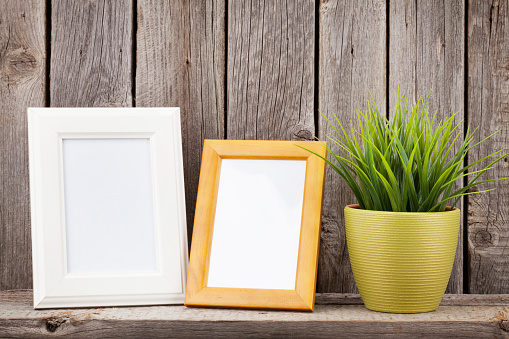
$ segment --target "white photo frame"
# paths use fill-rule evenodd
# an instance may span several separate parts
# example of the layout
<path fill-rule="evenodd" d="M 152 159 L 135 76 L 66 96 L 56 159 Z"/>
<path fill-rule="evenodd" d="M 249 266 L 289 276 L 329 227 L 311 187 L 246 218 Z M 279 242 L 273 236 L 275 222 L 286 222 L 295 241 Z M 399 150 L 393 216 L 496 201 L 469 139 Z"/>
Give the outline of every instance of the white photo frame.
<path fill-rule="evenodd" d="M 34 301 L 34 308 L 88 307 L 103 306 L 180 304 L 184 302 L 188 263 L 188 256 L 180 116 L 179 108 L 28 108 L 29 151 Z"/>

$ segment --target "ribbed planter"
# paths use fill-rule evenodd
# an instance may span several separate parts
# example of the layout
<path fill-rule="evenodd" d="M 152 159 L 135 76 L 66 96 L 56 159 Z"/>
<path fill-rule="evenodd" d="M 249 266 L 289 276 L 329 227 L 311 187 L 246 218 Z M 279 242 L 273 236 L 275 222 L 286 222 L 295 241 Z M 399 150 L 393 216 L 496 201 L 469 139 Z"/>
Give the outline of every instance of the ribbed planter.
<path fill-rule="evenodd" d="M 415 313 L 432 311 L 437 308 L 443 296 L 449 280 L 456 252 L 460 220 L 460 209 L 443 212 L 395 212 L 375 211 L 359 209 L 359 205 L 350 205 L 345 208 L 345 220 L 347 243 L 351 264 L 355 280 L 366 308 L 376 311 L 395 313 Z"/>

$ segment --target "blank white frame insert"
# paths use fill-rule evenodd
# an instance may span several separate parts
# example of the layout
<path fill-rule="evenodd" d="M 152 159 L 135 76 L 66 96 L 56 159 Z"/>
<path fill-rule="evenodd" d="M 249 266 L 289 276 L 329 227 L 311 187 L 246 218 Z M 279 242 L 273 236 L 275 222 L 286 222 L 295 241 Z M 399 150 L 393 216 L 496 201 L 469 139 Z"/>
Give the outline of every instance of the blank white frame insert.
<path fill-rule="evenodd" d="M 150 139 L 63 139 L 63 151 L 67 268 L 68 273 L 83 273 L 153 272 L 157 271 L 153 197 L 150 152 Z"/>
<path fill-rule="evenodd" d="M 287 160 L 223 159 L 221 163 L 217 200 L 210 256 L 207 286 L 211 287 L 295 290 L 299 249 L 306 168 L 306 160 Z"/>

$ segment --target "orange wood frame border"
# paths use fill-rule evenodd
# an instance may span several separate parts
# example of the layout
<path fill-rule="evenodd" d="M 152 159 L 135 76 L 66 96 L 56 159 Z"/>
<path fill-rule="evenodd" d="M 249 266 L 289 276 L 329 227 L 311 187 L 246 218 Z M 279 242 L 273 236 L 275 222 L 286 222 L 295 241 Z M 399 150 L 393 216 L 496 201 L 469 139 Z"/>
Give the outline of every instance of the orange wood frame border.
<path fill-rule="evenodd" d="M 314 311 L 314 305 L 319 249 L 325 168 L 325 161 L 295 145 L 304 147 L 325 157 L 326 149 L 321 142 L 311 141 L 258 141 L 236 140 L 205 140 L 204 145 L 198 191 L 185 302 L 185 306 L 227 307 L 246 308 L 279 309 Z M 211 246 L 221 163 L 221 159 L 253 159 L 306 160 L 306 169 L 301 231 L 299 249 L 295 290 L 228 288 L 207 287 L 208 266 Z"/>

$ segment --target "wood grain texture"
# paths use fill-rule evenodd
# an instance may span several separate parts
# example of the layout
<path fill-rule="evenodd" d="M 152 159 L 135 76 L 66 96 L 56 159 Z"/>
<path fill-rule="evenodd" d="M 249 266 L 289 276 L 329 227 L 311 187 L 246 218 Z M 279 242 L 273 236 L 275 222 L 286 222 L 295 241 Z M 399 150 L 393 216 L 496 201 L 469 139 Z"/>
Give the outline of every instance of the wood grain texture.
<path fill-rule="evenodd" d="M 471 126 L 478 127 L 476 141 L 481 140 L 500 129 L 500 132 L 469 153 L 468 159 L 470 163 L 503 148 L 505 153 L 509 151 L 509 1 L 483 1 L 471 0 L 468 6 L 468 119 Z M 496 191 L 468 196 L 468 284 L 470 293 L 509 293 L 509 185 L 508 180 L 476 186 L 476 191 L 496 187 Z M 509 177 L 509 161 L 505 158 L 482 176 L 486 179 Z"/>
<path fill-rule="evenodd" d="M 139 0 L 137 18 L 138 22 L 137 43 L 136 100 L 136 106 L 178 106 L 181 110 L 184 168 L 186 195 L 186 209 L 189 243 L 191 239 L 203 143 L 203 139 L 224 139 L 225 25 L 225 0 L 214 1 L 210 0 L 172 1 L 157 1 Z"/>
<path fill-rule="evenodd" d="M 266 140 L 313 140 L 315 133 L 313 108 L 314 92 L 315 7 L 313 0 L 280 1 L 272 0 L 266 1 L 255 0 L 251 1 L 229 1 L 228 6 L 227 107 L 227 139 Z"/>
<path fill-rule="evenodd" d="M 81 0 L 71 2 L 64 0 L 52 0 L 50 98 L 51 107 L 119 107 L 132 105 L 132 49 L 133 11 L 132 0 L 99 0 L 95 1 Z"/>
<path fill-rule="evenodd" d="M 458 122 L 467 108 L 469 125 L 480 128 L 476 137 L 485 137 L 499 128 L 503 130 L 469 156 L 469 162 L 499 149 L 508 149 L 509 73 L 508 6 L 507 0 L 456 2 L 424 1 L 320 1 L 319 20 L 315 16 L 315 4 L 310 0 L 288 1 L 229 1 L 226 9 L 224 0 L 151 1 L 139 0 L 134 10 L 132 0 L 51 1 L 52 13 L 45 14 L 46 2 L 41 0 L 17 1 L 8 0 L 0 2 L 0 217 L 0 289 L 32 287 L 26 130 L 26 106 L 45 106 L 45 86 L 50 87 L 51 106 L 131 106 L 134 100 L 138 106 L 180 106 L 182 112 L 188 231 L 191 235 L 203 140 L 207 138 L 254 139 L 311 139 L 316 132 L 313 112 L 314 88 L 318 85 L 318 108 L 329 117 L 334 110 L 346 124 L 353 118 L 356 108 L 365 109 L 370 90 L 380 106 L 384 107 L 386 72 L 389 80 L 389 104 L 394 107 L 394 89 L 409 90 L 411 99 L 434 89 L 429 107 L 445 115 L 458 111 Z M 477 188 L 497 187 L 496 191 L 468 198 L 468 210 L 468 272 L 463 272 L 470 293 L 500 293 L 509 291 L 507 249 L 509 245 L 508 184 L 502 181 Z M 335 173 L 328 169 L 323 218 L 318 291 L 355 292 L 345 243 L 342 212 L 345 205 L 355 202 L 353 196 Z M 45 18 L 51 16 L 51 84 L 45 84 Z M 462 286 L 460 247 L 448 291 L 458 293 Z M 509 176 L 509 165 L 504 160 L 485 178 Z M 319 70 L 314 68 L 316 28 L 319 32 Z M 321 116 L 318 120 L 321 139 L 329 131 Z M 134 15 L 138 28 L 136 46 L 133 39 Z M 468 75 L 463 75 L 465 52 L 468 60 Z M 227 132 L 225 121 L 225 97 L 228 103 Z M 133 68 L 133 47 L 138 60 Z M 389 32 L 389 49 L 385 44 Z M 314 71 L 319 75 L 315 85 Z M 132 94 L 134 81 L 136 98 Z"/>
<path fill-rule="evenodd" d="M 433 90 L 428 104 L 431 115 L 438 110 L 437 118 L 442 119 L 447 118 L 458 111 L 453 122 L 459 123 L 465 118 L 464 95 L 465 4 L 461 1 L 448 1 L 427 0 L 419 1 L 390 2 L 389 16 L 389 91 L 390 115 L 395 107 L 398 88 L 403 93 L 408 92 L 408 101 L 410 105 L 416 102 L 419 96 L 426 98 L 432 88 Z M 446 293 L 462 293 L 463 289 L 463 217 L 462 217 L 455 261 Z M 456 184 L 454 188 L 459 189 L 460 184 Z M 458 208 L 463 209 L 462 203 Z"/>
<path fill-rule="evenodd" d="M 0 290 L 32 287 L 32 278 L 28 165 L 27 107 L 45 106 L 45 82 L 46 62 L 45 1 L 40 0 L 26 1 L 0 1 Z"/>
<path fill-rule="evenodd" d="M 509 306 L 509 294 L 445 294 L 442 299 L 440 305 L 443 306 Z M 317 305 L 362 305 L 363 301 L 359 294 L 345 293 L 317 293 L 315 301 Z"/>
<path fill-rule="evenodd" d="M 330 119 L 334 119 L 333 112 L 337 114 L 342 123 L 346 125 L 356 121 L 356 109 L 365 110 L 371 93 L 379 106 L 384 110 L 385 104 L 386 80 L 385 64 L 386 56 L 386 4 L 384 0 L 354 2 L 354 1 L 321 1 L 320 8 L 319 92 L 319 110 Z M 317 291 L 322 292 L 355 292 L 356 288 L 349 261 L 345 235 L 343 212 L 345 206 L 356 202 L 353 193 L 336 173 L 328 167 L 326 177 Z M 324 118 L 319 117 L 319 137 L 324 140 L 326 134 L 333 133 L 333 129 L 329 126 Z M 333 147 L 333 151 L 339 151 Z"/>
<path fill-rule="evenodd" d="M 187 308 L 183 306 L 162 306 L 142 307 L 47 310 L 33 311 L 31 304 L 31 291 L 8 291 L 0 293 L 0 333 L 5 337 L 41 338 L 45 337 L 68 336 L 81 338 L 100 337 L 117 337 L 132 338 L 145 337 L 200 338 L 222 337 L 263 338 L 296 338 L 309 337 L 332 338 L 344 337 L 367 338 L 391 338 L 398 337 L 439 338 L 450 337 L 473 338 L 509 338 L 509 305 L 489 304 L 482 306 L 465 306 L 458 301 L 459 306 L 440 306 L 437 311 L 419 314 L 392 314 L 368 311 L 363 305 L 345 305 L 339 300 L 338 304 L 317 305 L 314 313 L 270 311 Z M 457 295 L 458 300 L 464 298 L 469 301 L 470 296 Z"/>

